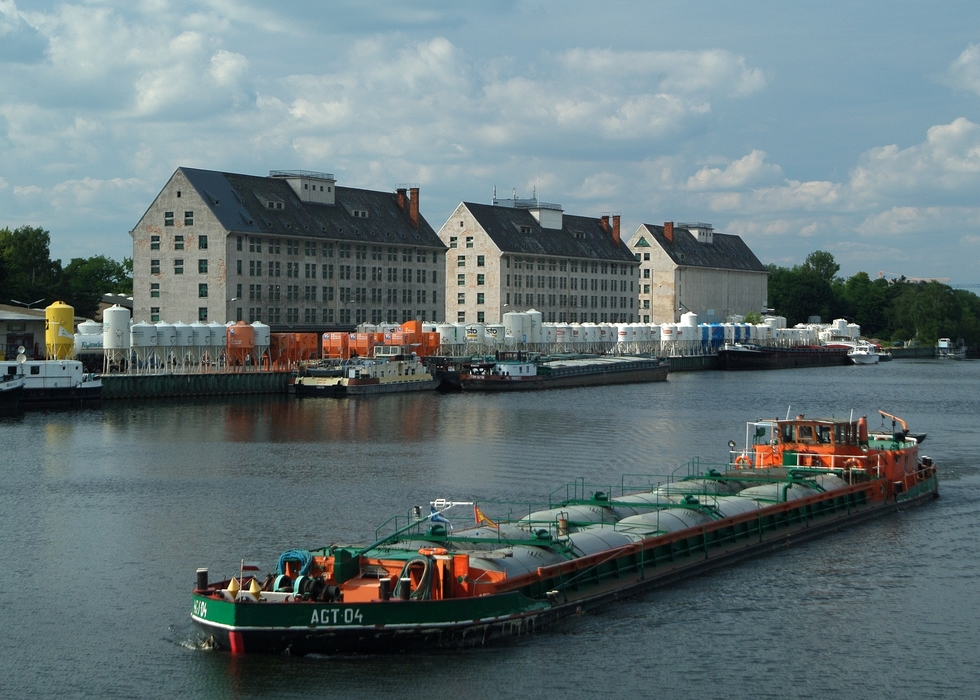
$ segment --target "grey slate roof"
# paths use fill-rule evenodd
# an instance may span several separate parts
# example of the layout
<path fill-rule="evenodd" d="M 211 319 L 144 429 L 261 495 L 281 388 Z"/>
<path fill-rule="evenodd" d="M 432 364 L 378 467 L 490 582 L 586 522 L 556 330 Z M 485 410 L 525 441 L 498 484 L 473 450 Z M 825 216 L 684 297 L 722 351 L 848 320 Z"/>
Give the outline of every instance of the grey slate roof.
<path fill-rule="evenodd" d="M 763 272 L 768 272 L 765 267 L 739 236 L 714 232 L 712 244 L 699 243 L 696 237 L 687 229 L 674 226 L 673 233 L 673 242 L 667 241 L 663 234 L 663 226 L 644 224 L 647 233 L 640 232 L 640 236 L 648 236 L 657 242 L 675 264 L 682 266 L 698 267 Z"/>
<path fill-rule="evenodd" d="M 179 169 L 202 197 L 224 228 L 230 232 L 318 238 L 380 244 L 421 246 L 442 249 L 446 247 L 420 213 L 418 231 L 411 226 L 407 209 L 403 212 L 398 206 L 395 193 L 335 186 L 335 205 L 302 202 L 285 179 L 228 173 L 183 167 Z M 283 209 L 269 210 L 260 199 L 283 201 Z M 354 218 L 351 209 L 369 211 L 368 218 Z"/>
<path fill-rule="evenodd" d="M 637 263 L 634 255 L 622 239 L 617 247 L 613 242 L 610 232 L 603 231 L 600 219 L 564 214 L 562 230 L 544 229 L 527 209 L 497 206 L 465 202 L 463 203 L 501 251 L 506 253 L 557 256 L 623 262 Z M 531 233 L 521 233 L 521 226 L 530 227 Z"/>

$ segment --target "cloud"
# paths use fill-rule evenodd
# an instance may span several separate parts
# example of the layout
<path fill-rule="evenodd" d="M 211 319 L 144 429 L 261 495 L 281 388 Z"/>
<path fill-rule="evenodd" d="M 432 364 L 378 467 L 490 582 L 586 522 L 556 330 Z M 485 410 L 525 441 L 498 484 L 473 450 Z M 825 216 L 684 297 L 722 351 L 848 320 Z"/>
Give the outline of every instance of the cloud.
<path fill-rule="evenodd" d="M 0 0 L 0 63 L 21 64 L 32 64 L 42 59 L 47 43 L 35 27 L 31 26 L 13 0 Z"/>
<path fill-rule="evenodd" d="M 742 158 L 732 162 L 724 169 L 704 167 L 689 178 L 685 187 L 690 190 L 711 190 L 739 188 L 760 180 L 780 175 L 782 171 L 779 166 L 765 163 L 766 152 L 755 149 Z"/>
<path fill-rule="evenodd" d="M 943 77 L 946 84 L 955 89 L 967 91 L 980 95 L 980 45 L 970 44 L 949 67 Z"/>

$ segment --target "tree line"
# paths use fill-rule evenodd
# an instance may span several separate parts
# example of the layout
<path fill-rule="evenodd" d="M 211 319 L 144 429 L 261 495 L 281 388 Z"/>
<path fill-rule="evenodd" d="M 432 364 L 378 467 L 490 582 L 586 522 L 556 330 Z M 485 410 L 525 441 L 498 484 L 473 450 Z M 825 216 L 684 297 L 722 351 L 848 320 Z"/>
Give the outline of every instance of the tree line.
<path fill-rule="evenodd" d="M 836 318 L 847 318 L 861 326 L 862 335 L 887 341 L 905 341 L 916 340 L 926 345 L 934 344 L 938 338 L 964 339 L 971 347 L 980 343 L 980 296 L 937 282 L 912 282 L 902 278 L 896 280 L 872 279 L 863 271 L 845 280 L 837 275 L 840 267 L 830 253 L 816 250 L 808 256 L 803 264 L 789 268 L 769 264 L 769 304 L 777 314 L 786 317 L 788 325 L 807 322 L 810 316 L 819 315 L 824 323 Z"/>
<path fill-rule="evenodd" d="M 11 303 L 41 308 L 59 300 L 74 307 L 76 315 L 90 318 L 94 316 L 105 293 L 132 294 L 132 258 L 124 258 L 121 263 L 102 255 L 85 258 L 73 258 L 65 267 L 60 260 L 52 260 L 50 256 L 50 233 L 39 227 L 24 226 L 14 229 L 0 228 L 0 303 Z"/>

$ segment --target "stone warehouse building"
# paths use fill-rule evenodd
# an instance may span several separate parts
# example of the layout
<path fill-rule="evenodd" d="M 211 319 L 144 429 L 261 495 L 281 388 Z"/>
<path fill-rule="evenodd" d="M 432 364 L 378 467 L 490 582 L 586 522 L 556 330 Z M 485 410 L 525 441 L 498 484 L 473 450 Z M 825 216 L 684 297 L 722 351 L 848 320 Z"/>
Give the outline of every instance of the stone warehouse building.
<path fill-rule="evenodd" d="M 262 321 L 276 330 L 309 330 L 346 329 L 360 323 L 400 323 L 410 319 L 443 320 L 445 247 L 419 212 L 419 188 L 399 188 L 395 193 L 338 187 L 332 174 L 303 171 L 272 171 L 268 177 L 235 174 L 179 167 L 133 230 L 134 320 L 141 321 L 193 322 Z"/>
<path fill-rule="evenodd" d="M 449 249 L 446 256 L 445 317 L 447 321 L 498 323 L 505 312 L 538 309 L 546 322 L 623 322 L 636 320 L 638 264 L 620 236 L 618 215 L 596 218 L 566 215 L 560 205 L 515 198 L 502 200 L 494 199 L 492 205 L 462 202 L 441 229 L 438 236 Z"/>
<path fill-rule="evenodd" d="M 642 224 L 627 244 L 639 263 L 639 321 L 646 323 L 675 323 L 687 311 L 697 313 L 701 322 L 724 322 L 729 316 L 766 311 L 768 271 L 739 236 L 715 232 L 710 224 L 699 223 L 681 224 L 666 223 L 662 226 Z"/>

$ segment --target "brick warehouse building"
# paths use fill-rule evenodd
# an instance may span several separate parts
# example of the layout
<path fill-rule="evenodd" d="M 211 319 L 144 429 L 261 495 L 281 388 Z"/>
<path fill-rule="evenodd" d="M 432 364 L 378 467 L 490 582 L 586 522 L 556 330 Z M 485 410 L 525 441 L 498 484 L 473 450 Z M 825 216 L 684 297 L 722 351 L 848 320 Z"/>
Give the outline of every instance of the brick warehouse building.
<path fill-rule="evenodd" d="M 398 323 L 413 319 L 443 321 L 446 248 L 419 211 L 419 188 L 399 188 L 393 193 L 337 186 L 332 174 L 303 171 L 274 171 L 265 177 L 179 167 L 133 230 L 134 321 L 262 321 L 276 330 L 307 330 L 348 329 L 361 322 Z"/>

